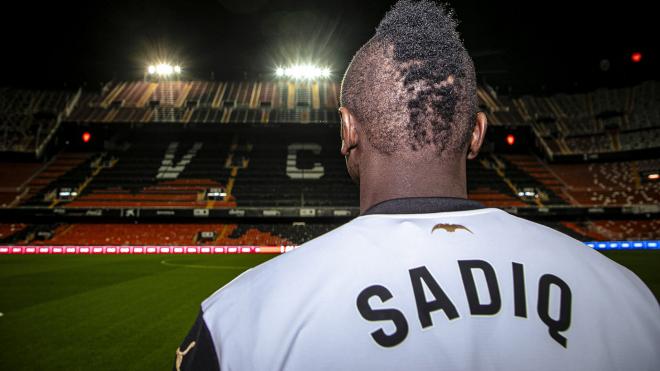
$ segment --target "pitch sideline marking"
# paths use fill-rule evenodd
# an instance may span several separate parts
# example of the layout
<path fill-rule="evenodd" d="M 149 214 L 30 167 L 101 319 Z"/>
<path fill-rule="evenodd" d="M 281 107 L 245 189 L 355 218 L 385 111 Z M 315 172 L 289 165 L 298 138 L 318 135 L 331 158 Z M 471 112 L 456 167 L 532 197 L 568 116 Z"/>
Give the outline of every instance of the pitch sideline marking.
<path fill-rule="evenodd" d="M 161 260 L 160 264 L 167 266 L 182 267 L 186 268 L 201 269 L 207 269 L 230 270 L 236 270 L 247 269 L 251 266 L 230 266 L 220 265 L 216 266 L 206 265 L 199 265 L 181 264 L 168 262 L 167 260 Z"/>

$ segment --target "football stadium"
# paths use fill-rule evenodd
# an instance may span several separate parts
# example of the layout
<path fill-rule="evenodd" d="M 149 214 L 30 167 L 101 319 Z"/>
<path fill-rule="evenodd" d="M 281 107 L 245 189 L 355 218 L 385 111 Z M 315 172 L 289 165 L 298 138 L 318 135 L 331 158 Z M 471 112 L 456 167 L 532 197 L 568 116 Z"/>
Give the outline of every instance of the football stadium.
<path fill-rule="evenodd" d="M 172 369 L 176 348 L 187 333 L 204 299 L 245 271 L 327 233 L 360 215 L 360 188 L 350 179 L 341 147 L 339 108 L 342 76 L 354 51 L 367 39 L 380 18 L 394 2 L 373 5 L 344 3 L 358 16 L 334 15 L 332 2 L 220 1 L 181 13 L 193 24 L 198 13 L 202 29 L 213 15 L 201 15 L 208 6 L 223 14 L 226 31 L 213 37 L 232 39 L 222 44 L 228 60 L 221 62 L 197 52 L 154 53 L 118 72 L 104 64 L 82 68 L 96 38 L 76 32 L 76 25 L 93 28 L 99 14 L 84 21 L 69 13 L 60 36 L 67 37 L 65 52 L 84 61 L 58 71 L 64 60 L 41 72 L 27 65 L 2 81 L 0 92 L 0 369 L 13 370 L 149 370 Z M 545 86 L 535 85 L 518 70 L 522 62 L 507 60 L 507 49 L 469 48 L 480 35 L 468 5 L 452 4 L 465 23 L 459 26 L 476 64 L 478 107 L 489 123 L 486 139 L 477 158 L 467 162 L 467 198 L 560 231 L 630 269 L 660 298 L 660 91 L 656 45 L 639 38 L 639 47 L 622 42 L 594 42 L 586 62 L 569 47 L 544 61 L 529 55 L 529 65 L 569 60 L 558 70 L 539 79 Z M 336 47 L 340 56 L 287 45 L 286 51 L 257 61 L 265 44 L 254 43 L 246 21 L 272 26 L 275 14 L 286 23 L 301 21 L 301 31 L 286 29 L 301 41 L 309 27 L 320 27 L 307 42 L 323 43 L 319 33 L 335 30 L 337 37 L 356 32 L 346 48 L 337 40 L 325 41 L 325 48 Z M 119 3 L 109 17 L 138 11 L 134 19 L 147 19 L 149 12 Z M 165 20 L 179 9 L 169 0 L 153 11 Z M 106 60 L 125 50 L 118 41 L 95 57 Z M 19 52 L 44 43 L 21 38 L 12 41 Z M 532 55 L 536 49 L 521 38 L 508 41 Z M 357 22 L 361 14 L 372 23 L 347 29 L 341 24 Z M 41 31 L 60 22 L 40 13 L 47 22 L 37 27 Z M 563 35 L 567 38 L 584 28 L 571 28 L 572 17 Z M 76 43 L 87 44 L 77 55 Z M 627 30 L 636 38 L 643 30 Z M 513 4 L 500 12 L 514 13 Z M 166 37 L 156 43 L 166 49 Z M 88 5 L 75 5 L 90 12 Z"/>

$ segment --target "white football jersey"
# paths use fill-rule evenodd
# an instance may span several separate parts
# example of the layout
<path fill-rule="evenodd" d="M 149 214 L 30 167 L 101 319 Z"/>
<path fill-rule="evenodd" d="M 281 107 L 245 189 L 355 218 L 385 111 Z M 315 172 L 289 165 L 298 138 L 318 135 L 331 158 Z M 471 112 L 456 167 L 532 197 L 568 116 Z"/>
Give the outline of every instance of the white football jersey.
<path fill-rule="evenodd" d="M 197 353 L 182 358 L 184 369 L 259 370 L 656 370 L 660 369 L 660 308 L 653 294 L 635 274 L 578 241 L 552 229 L 491 208 L 418 214 L 366 214 L 296 249 L 243 273 L 203 302 L 196 329 L 183 343 L 180 350 L 197 340 Z"/>

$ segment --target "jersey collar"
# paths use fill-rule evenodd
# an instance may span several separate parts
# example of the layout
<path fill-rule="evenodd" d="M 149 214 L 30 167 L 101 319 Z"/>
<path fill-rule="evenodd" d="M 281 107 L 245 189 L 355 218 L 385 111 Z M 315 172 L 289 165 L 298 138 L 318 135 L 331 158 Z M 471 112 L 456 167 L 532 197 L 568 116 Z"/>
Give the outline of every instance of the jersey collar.
<path fill-rule="evenodd" d="M 360 215 L 387 214 L 417 214 L 443 212 L 461 211 L 479 209 L 485 208 L 482 204 L 478 202 L 466 199 L 449 197 L 412 197 L 408 198 L 400 198 L 383 201 L 371 207 Z"/>

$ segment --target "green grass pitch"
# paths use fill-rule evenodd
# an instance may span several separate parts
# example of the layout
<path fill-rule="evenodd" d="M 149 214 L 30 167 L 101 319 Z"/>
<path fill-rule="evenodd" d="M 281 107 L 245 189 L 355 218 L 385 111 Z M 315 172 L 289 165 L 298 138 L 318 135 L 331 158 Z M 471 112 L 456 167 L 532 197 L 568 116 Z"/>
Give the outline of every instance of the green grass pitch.
<path fill-rule="evenodd" d="M 0 340 L 0 370 L 168 370 L 172 368 L 175 350 L 194 320 L 202 300 L 246 269 L 272 258 L 267 255 L 218 255 L 198 256 L 192 255 L 38 256 L 8 256 L 0 256 Z M 660 251 L 606 252 L 609 257 L 628 267 L 643 279 L 658 297 L 660 293 Z"/>

